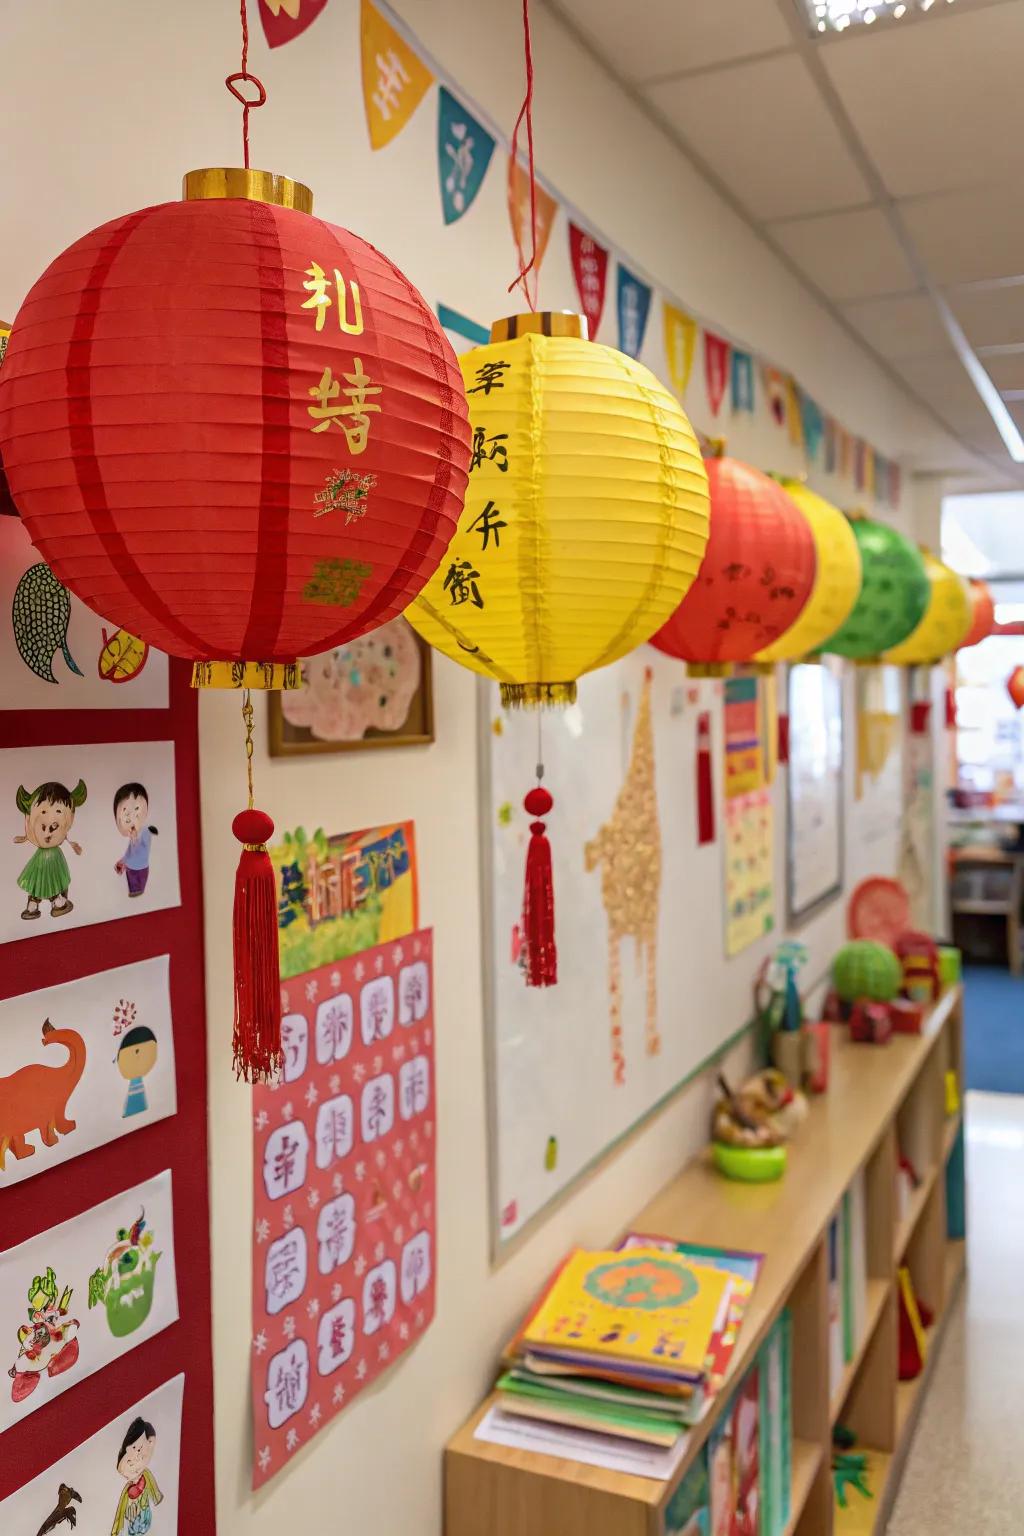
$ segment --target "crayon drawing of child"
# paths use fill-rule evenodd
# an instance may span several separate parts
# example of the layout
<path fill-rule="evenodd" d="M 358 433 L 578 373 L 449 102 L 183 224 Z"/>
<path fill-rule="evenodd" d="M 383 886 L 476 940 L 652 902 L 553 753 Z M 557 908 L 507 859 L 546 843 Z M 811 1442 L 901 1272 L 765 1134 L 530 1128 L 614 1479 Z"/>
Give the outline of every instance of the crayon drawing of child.
<path fill-rule="evenodd" d="M 136 1026 L 124 1035 L 118 1048 L 117 1065 L 119 1072 L 129 1084 L 122 1119 L 147 1111 L 148 1107 L 144 1078 L 155 1066 L 158 1054 L 158 1044 L 154 1032 L 148 1026 Z"/>
<path fill-rule="evenodd" d="M 149 1468 L 156 1443 L 156 1429 L 140 1417 L 131 1422 L 123 1440 L 116 1464 L 117 1470 L 126 1482 L 117 1506 L 110 1536 L 146 1536 L 153 1524 L 153 1509 L 162 1502 L 163 1496 Z"/>
<path fill-rule="evenodd" d="M 115 872 L 126 876 L 129 898 L 142 896 L 148 883 L 152 837 L 157 834 L 157 827 L 147 824 L 149 809 L 148 792 L 142 783 L 132 782 L 121 786 L 114 795 L 113 812 L 117 828 L 128 840 L 125 852 L 115 865 Z"/>
<path fill-rule="evenodd" d="M 56 781 L 44 782 L 32 794 L 19 785 L 16 797 L 17 808 L 25 818 L 25 833 L 14 838 L 16 844 L 33 843 L 35 850 L 18 879 L 17 884 L 26 894 L 26 905 L 21 915 L 24 920 L 35 920 L 41 916 L 41 903 L 48 900 L 52 919 L 68 915 L 74 908 L 68 894 L 71 881 L 70 870 L 61 845 L 66 841 L 76 855 L 82 854 L 81 846 L 69 838 L 76 811 L 87 800 L 86 784 L 80 779 L 73 791 Z"/>

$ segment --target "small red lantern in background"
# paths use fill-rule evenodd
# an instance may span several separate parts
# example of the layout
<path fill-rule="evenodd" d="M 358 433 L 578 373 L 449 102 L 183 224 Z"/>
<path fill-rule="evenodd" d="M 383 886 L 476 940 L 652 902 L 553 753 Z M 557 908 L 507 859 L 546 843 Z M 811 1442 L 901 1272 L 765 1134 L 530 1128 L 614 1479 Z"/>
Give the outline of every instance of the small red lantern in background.
<path fill-rule="evenodd" d="M 1018 710 L 1024 707 L 1024 666 L 1019 665 L 1014 668 L 1009 677 L 1006 685 L 1008 693 L 1014 705 Z"/>
<path fill-rule="evenodd" d="M 710 537 L 697 578 L 673 615 L 650 640 L 662 652 L 694 664 L 749 662 L 793 625 L 811 593 L 817 558 L 810 526 L 792 499 L 778 483 L 746 464 L 718 454 L 707 461 L 711 508 Z"/>
<path fill-rule="evenodd" d="M 972 617 L 969 630 L 958 648 L 961 650 L 978 643 L 992 634 L 995 626 L 995 614 L 994 603 L 990 589 L 985 582 L 974 578 L 969 578 L 969 591 Z"/>

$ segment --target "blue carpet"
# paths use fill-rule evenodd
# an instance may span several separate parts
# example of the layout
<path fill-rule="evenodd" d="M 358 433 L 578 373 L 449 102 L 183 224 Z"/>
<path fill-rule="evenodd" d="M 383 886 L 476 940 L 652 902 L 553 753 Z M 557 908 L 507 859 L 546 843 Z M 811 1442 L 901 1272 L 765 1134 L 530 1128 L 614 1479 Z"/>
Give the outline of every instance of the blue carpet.
<path fill-rule="evenodd" d="M 965 998 L 965 1081 L 968 1089 L 1024 1094 L 1024 977 L 1013 977 L 1004 967 L 967 964 L 964 968 Z"/>

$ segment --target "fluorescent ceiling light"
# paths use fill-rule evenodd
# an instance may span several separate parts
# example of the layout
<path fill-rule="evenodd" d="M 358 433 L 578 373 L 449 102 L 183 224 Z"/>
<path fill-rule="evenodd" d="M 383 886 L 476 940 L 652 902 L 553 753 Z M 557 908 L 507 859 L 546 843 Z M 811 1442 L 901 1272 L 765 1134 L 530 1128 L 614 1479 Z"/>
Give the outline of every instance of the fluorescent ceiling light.
<path fill-rule="evenodd" d="M 844 32 L 853 25 L 870 25 L 877 21 L 897 21 L 911 14 L 928 12 L 935 0 L 801 0 L 812 31 L 816 34 L 823 32 Z M 946 0 L 951 5 L 955 0 Z"/>

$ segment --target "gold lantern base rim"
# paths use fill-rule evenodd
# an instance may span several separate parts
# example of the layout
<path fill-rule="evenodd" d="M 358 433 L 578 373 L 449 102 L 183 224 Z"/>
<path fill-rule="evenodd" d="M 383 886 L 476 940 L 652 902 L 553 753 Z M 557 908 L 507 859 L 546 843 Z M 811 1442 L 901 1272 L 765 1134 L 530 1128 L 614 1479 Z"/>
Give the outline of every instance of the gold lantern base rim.
<path fill-rule="evenodd" d="M 496 320 L 491 324 L 490 339 L 492 343 L 510 341 L 529 334 L 588 340 L 589 336 L 588 322 L 585 316 L 573 311 L 537 311 L 522 313 Z"/>
<path fill-rule="evenodd" d="M 260 202 L 293 209 L 308 214 L 313 212 L 313 193 L 309 187 L 288 177 L 269 171 L 236 167 L 208 167 L 188 171 L 183 178 L 182 189 L 183 200 L 239 199 Z"/>
<path fill-rule="evenodd" d="M 500 693 L 502 706 L 507 709 L 554 707 L 564 707 L 574 704 L 577 698 L 577 684 L 575 680 L 566 682 L 500 683 Z"/>
<path fill-rule="evenodd" d="M 258 662 L 210 660 L 193 662 L 192 687 L 197 688 L 273 691 L 290 691 L 301 686 L 301 668 L 298 662 Z"/>

